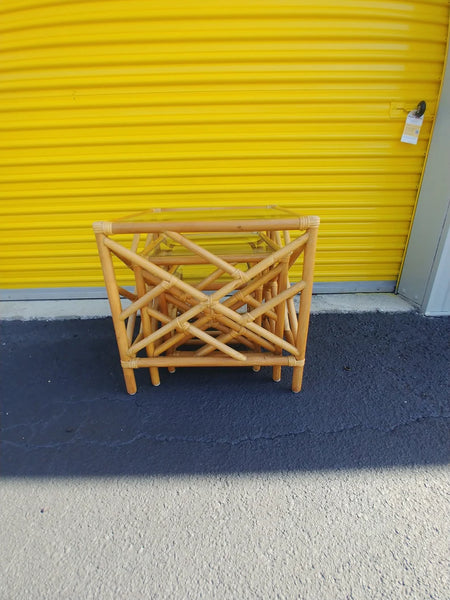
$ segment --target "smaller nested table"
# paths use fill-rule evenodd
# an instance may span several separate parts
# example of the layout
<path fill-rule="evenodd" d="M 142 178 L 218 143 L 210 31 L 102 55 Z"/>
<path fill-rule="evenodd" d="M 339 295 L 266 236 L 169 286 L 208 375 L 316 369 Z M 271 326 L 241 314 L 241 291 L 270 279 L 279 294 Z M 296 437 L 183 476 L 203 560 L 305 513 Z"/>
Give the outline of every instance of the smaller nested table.
<path fill-rule="evenodd" d="M 301 388 L 308 330 L 317 234 L 320 218 L 313 216 L 301 216 L 289 209 L 271 208 L 227 209 L 153 210 L 132 215 L 117 222 L 95 222 L 94 227 L 123 371 L 128 394 L 137 392 L 134 368 L 149 367 L 152 384 L 160 385 L 159 367 L 167 367 L 172 373 L 176 367 L 213 366 L 251 366 L 256 372 L 262 366 L 272 366 L 274 382 L 281 380 L 281 366 L 293 367 L 292 390 L 297 393 Z M 134 292 L 119 284 L 125 267 L 133 272 L 135 284 Z M 301 275 L 295 283 L 290 281 L 291 269 L 296 262 L 300 263 Z M 300 296 L 298 315 L 293 301 L 296 295 Z M 132 303 L 124 308 L 121 297 Z"/>

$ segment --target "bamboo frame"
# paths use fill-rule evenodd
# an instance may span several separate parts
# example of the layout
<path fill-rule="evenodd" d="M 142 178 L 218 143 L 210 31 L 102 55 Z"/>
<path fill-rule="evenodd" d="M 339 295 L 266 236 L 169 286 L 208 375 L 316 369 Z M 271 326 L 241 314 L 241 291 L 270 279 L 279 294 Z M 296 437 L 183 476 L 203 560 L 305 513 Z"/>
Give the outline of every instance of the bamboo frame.
<path fill-rule="evenodd" d="M 153 385 L 160 385 L 159 368 L 167 367 L 172 373 L 177 366 L 250 366 L 257 372 L 261 366 L 271 366 L 273 381 L 280 381 L 282 366 L 293 368 L 292 391 L 299 392 L 302 384 L 308 330 L 319 217 L 292 217 L 288 218 L 212 221 L 95 222 L 94 226 L 127 392 L 133 395 L 136 391 L 134 369 L 148 367 Z M 135 292 L 128 292 L 117 283 L 112 256 L 119 258 L 135 275 Z M 184 265 L 208 265 L 212 271 L 197 282 L 184 282 L 179 271 Z M 212 235 L 206 249 L 200 242 L 210 233 L 227 233 L 226 249 L 214 254 Z M 291 285 L 288 271 L 303 253 L 303 270 L 301 280 Z M 115 234 L 133 234 L 131 248 L 127 247 L 113 239 Z M 248 242 L 248 251 L 242 250 L 242 232 L 256 232 L 258 237 Z M 300 307 L 298 317 L 295 310 L 294 297 L 300 293 Z M 301 234 L 292 241 L 289 230 L 297 230 Z M 132 303 L 126 308 L 122 307 L 121 295 Z M 135 333 L 137 315 L 141 318 L 140 331 Z M 143 250 L 139 252 L 141 236 L 146 234 Z M 138 356 L 144 350 L 147 357 Z M 188 234 L 205 234 L 200 237 Z"/>

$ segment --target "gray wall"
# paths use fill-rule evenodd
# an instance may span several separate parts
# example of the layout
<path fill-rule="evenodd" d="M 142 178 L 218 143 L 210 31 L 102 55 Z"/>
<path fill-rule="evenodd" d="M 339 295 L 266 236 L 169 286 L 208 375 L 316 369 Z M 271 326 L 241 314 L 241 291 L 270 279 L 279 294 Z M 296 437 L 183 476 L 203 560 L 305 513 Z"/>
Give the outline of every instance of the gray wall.
<path fill-rule="evenodd" d="M 449 226 L 450 186 L 450 66 L 447 60 L 446 72 L 427 163 L 423 179 L 413 226 L 404 264 L 398 287 L 399 294 L 416 305 L 427 315 L 450 315 L 450 247 Z"/>

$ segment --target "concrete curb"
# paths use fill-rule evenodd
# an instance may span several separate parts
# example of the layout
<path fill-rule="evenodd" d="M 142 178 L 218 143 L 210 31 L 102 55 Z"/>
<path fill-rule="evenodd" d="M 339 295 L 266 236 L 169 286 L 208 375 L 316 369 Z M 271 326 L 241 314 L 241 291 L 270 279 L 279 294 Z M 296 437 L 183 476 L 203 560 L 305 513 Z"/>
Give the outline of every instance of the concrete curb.
<path fill-rule="evenodd" d="M 107 299 L 76 299 L 74 300 L 41 300 L 19 301 L 1 301 L 0 306 L 0 319 L 5 320 L 48 320 L 80 318 L 85 319 L 101 318 L 111 316 Z M 372 312 L 393 313 L 398 312 L 402 313 L 416 310 L 413 306 L 398 296 L 386 293 L 354 293 L 352 294 L 326 294 L 313 296 L 312 309 L 312 314 L 325 313 L 357 313 Z"/>

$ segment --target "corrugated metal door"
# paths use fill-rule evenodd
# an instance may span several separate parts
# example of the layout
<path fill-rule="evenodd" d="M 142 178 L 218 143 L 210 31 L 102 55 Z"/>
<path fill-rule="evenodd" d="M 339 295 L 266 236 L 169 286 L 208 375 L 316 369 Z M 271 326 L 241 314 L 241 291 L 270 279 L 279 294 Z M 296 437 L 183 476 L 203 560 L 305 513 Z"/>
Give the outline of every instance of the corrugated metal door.
<path fill-rule="evenodd" d="M 103 286 L 91 228 L 92 221 L 155 206 L 286 205 L 320 215 L 322 222 L 317 265 L 317 281 L 336 282 L 333 289 L 392 289 L 398 276 L 426 154 L 444 64 L 448 26 L 448 2 L 320 0 L 314 2 L 263 0 L 166 2 L 126 1 L 3 0 L 0 6 L 1 52 L 1 121 L 0 282 L 3 289 Z M 415 107 L 419 100 L 426 100 L 429 106 L 417 146 L 400 143 L 406 111 Z"/>

